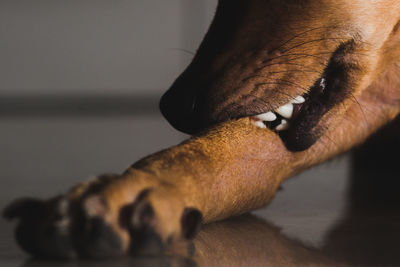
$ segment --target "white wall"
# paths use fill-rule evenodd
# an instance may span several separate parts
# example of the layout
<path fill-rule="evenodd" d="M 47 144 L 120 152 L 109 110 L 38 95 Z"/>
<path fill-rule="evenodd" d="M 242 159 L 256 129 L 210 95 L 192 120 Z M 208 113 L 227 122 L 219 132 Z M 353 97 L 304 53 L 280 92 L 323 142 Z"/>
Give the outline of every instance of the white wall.
<path fill-rule="evenodd" d="M 82 93 L 86 94 L 109 93 L 146 93 L 159 94 L 167 88 L 190 60 L 193 56 L 178 49 L 195 51 L 207 28 L 213 14 L 217 0 L 38 0 L 0 0 L 0 95 L 49 94 L 53 95 Z"/>

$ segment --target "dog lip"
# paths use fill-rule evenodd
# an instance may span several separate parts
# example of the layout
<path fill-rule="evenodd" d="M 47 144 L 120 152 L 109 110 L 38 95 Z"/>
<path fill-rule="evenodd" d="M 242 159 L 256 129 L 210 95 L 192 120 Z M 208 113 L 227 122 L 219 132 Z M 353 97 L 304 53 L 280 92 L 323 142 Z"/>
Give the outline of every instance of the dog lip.
<path fill-rule="evenodd" d="M 293 110 L 290 119 L 285 118 L 282 114 L 277 114 L 277 119 L 272 122 L 263 122 L 267 128 L 276 131 L 284 143 L 287 149 L 294 152 L 306 150 L 314 144 L 325 132 L 328 127 L 324 124 L 329 123 L 329 118 L 324 116 L 338 104 L 345 100 L 351 88 L 347 81 L 347 75 L 343 72 L 339 72 L 339 78 L 335 77 L 328 77 L 328 84 L 325 76 L 317 80 L 308 93 L 303 96 L 305 100 L 302 104 L 293 104 Z M 253 120 L 260 121 L 256 115 Z M 329 114 L 329 117 L 334 116 L 335 112 Z"/>
<path fill-rule="evenodd" d="M 280 135 L 285 144 L 286 148 L 291 151 L 294 152 L 300 152 L 306 150 L 312 146 L 318 139 L 319 137 L 321 137 L 316 135 L 311 132 L 303 133 L 299 133 L 301 132 L 294 130 L 290 130 L 292 131 L 286 131 L 281 133 Z"/>
<path fill-rule="evenodd" d="M 260 128 L 269 128 L 277 132 L 284 142 L 289 151 L 301 151 L 307 149 L 317 141 L 318 137 L 313 131 L 313 128 L 319 121 L 321 117 L 327 110 L 329 105 L 320 105 L 319 99 L 326 91 L 326 81 L 325 77 L 322 77 L 314 83 L 309 92 L 301 96 L 294 97 L 285 104 L 272 111 L 261 114 L 251 117 L 253 121 L 253 124 Z"/>

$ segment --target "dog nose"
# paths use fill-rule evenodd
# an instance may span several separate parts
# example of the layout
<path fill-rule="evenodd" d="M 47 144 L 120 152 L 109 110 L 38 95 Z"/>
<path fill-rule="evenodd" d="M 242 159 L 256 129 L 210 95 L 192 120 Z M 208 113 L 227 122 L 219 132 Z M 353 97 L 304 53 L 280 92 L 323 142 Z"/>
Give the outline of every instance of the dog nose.
<path fill-rule="evenodd" d="M 159 107 L 163 115 L 172 126 L 178 130 L 188 134 L 193 134 L 199 131 L 201 126 L 199 120 L 196 119 L 196 96 L 195 92 L 191 91 L 178 90 L 171 88 L 161 98 Z"/>

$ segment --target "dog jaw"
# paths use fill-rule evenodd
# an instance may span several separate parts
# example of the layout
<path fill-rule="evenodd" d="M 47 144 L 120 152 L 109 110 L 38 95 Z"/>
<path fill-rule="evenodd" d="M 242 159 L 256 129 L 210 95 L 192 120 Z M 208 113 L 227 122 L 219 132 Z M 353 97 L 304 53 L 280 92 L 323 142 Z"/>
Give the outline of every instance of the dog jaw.
<path fill-rule="evenodd" d="M 289 150 L 296 151 L 307 149 L 329 129 L 336 127 L 336 122 L 340 121 L 355 99 L 399 58 L 400 48 L 398 29 L 400 3 L 392 0 L 371 2 L 359 1 L 307 1 L 299 4 L 294 1 L 267 1 L 251 0 L 240 2 L 221 1 L 214 20 L 192 63 L 164 96 L 160 104 L 163 113 L 173 126 L 180 130 L 191 134 L 196 133 L 214 124 L 243 117 L 250 117 L 275 111 L 284 106 L 286 110 L 276 123 L 267 122 L 267 127 L 280 132 Z M 306 96 L 323 78 L 327 83 L 327 91 L 331 90 L 330 86 L 338 81 L 343 81 L 339 87 L 344 90 L 333 105 L 332 99 L 317 103 L 320 107 L 318 112 L 310 111 L 314 116 L 307 115 L 300 124 L 284 117 L 290 115 L 290 100 L 298 96 Z M 256 125 L 264 127 L 262 122 L 255 118 Z"/>

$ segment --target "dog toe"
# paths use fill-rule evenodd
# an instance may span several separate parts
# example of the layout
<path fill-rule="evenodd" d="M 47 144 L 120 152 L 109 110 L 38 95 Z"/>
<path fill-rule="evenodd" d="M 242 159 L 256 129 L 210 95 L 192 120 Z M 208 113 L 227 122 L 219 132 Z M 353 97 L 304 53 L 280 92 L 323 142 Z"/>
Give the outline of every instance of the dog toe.
<path fill-rule="evenodd" d="M 23 250 L 34 256 L 44 258 L 70 259 L 76 256 L 70 239 L 68 235 L 69 219 L 65 211 L 65 205 L 63 197 L 57 197 L 46 201 L 30 198 L 26 198 L 15 201 L 6 208 L 3 213 L 3 217 L 10 219 L 19 219 L 15 232 L 16 241 Z"/>
<path fill-rule="evenodd" d="M 72 231 L 72 236 L 75 248 L 79 255 L 84 258 L 107 258 L 119 256 L 124 253 L 124 247 L 122 239 L 113 226 L 113 225 L 107 222 L 106 218 L 108 214 L 108 208 L 105 201 L 100 197 L 95 195 L 88 197 L 82 201 L 82 207 L 80 212 L 75 218 L 74 225 Z"/>
<path fill-rule="evenodd" d="M 158 255 L 163 253 L 176 243 L 194 238 L 200 228 L 202 221 L 202 214 L 196 208 L 184 208 L 182 202 L 173 197 L 169 194 L 164 194 L 152 189 L 144 189 L 137 197 L 135 201 L 131 204 L 126 205 L 121 209 L 119 221 L 122 226 L 129 231 L 130 239 L 130 253 L 134 255 Z"/>

